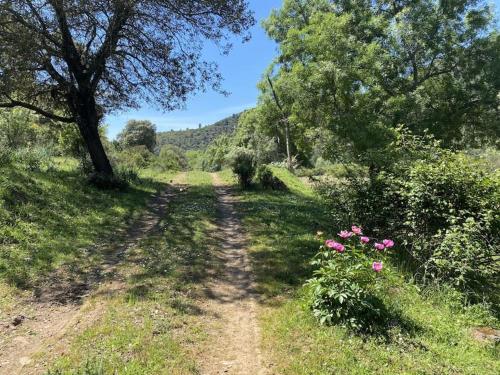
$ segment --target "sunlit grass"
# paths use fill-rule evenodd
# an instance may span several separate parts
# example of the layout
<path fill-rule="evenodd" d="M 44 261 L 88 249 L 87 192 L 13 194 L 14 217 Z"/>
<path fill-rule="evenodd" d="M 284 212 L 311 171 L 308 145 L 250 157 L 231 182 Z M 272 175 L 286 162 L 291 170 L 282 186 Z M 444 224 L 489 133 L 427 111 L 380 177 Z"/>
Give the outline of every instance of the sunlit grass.
<path fill-rule="evenodd" d="M 404 274 L 393 268 L 385 282 L 385 301 L 388 308 L 395 316 L 393 324 L 382 336 L 357 336 L 338 326 L 328 327 L 320 326 L 308 309 L 306 291 L 302 286 L 312 271 L 309 261 L 320 245 L 314 235 L 318 229 L 332 234 L 339 229 L 338 219 L 324 205 L 311 189 L 286 170 L 273 168 L 273 172 L 289 186 L 290 193 L 263 191 L 257 188 L 245 192 L 237 190 L 240 201 L 238 208 L 242 213 L 245 226 L 251 240 L 251 257 L 262 297 L 261 318 L 264 350 L 275 374 L 480 374 L 497 374 L 500 370 L 498 347 L 493 344 L 476 342 L 471 336 L 471 329 L 476 326 L 495 325 L 496 320 L 482 308 L 463 309 L 457 294 L 445 289 L 420 291 L 415 285 L 405 281 Z M 224 179 L 229 182 L 234 181 L 229 172 L 223 172 Z"/>
<path fill-rule="evenodd" d="M 46 171 L 25 171 L 21 166 L 2 167 L 0 178 L 0 284 L 5 285 L 1 290 L 0 306 L 5 311 L 14 292 L 21 289 L 30 290 L 37 287 L 39 281 L 63 265 L 75 270 L 82 270 L 102 260 L 104 255 L 98 245 L 112 242 L 118 232 L 125 228 L 141 214 L 152 195 L 163 186 L 158 180 L 147 179 L 134 182 L 125 191 L 103 191 L 90 186 L 77 169 L 77 162 L 71 159 L 57 158 L 54 162 L 54 167 Z"/>
<path fill-rule="evenodd" d="M 196 295 L 214 261 L 212 257 L 212 250 L 215 245 L 212 235 L 215 229 L 216 201 L 210 174 L 202 172 L 190 172 L 183 178 L 175 178 L 180 183 L 187 183 L 189 187 L 178 190 L 168 205 L 159 233 L 151 233 L 130 250 L 120 270 L 127 283 L 122 290 L 110 296 L 96 296 L 96 303 L 105 303 L 105 313 L 87 329 L 72 340 L 72 344 L 63 357 L 54 364 L 52 372 L 64 374 L 83 373 L 85 367 L 98 368 L 104 375 L 113 373 L 134 375 L 165 374 L 199 374 L 194 351 L 206 337 L 203 322 L 203 312 L 196 303 Z"/>

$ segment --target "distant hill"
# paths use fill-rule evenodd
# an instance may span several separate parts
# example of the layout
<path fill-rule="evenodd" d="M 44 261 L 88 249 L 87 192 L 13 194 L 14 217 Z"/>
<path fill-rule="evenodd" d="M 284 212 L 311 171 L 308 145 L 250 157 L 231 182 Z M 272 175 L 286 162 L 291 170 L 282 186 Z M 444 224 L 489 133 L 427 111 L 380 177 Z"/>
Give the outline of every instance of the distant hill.
<path fill-rule="evenodd" d="M 173 131 L 161 132 L 157 134 L 157 147 L 161 148 L 163 146 L 169 144 L 177 146 L 184 150 L 199 150 L 204 149 L 216 138 L 223 134 L 232 134 L 235 130 L 241 113 L 239 114 L 235 114 L 210 125 L 196 129 L 192 129 L 181 131 Z"/>

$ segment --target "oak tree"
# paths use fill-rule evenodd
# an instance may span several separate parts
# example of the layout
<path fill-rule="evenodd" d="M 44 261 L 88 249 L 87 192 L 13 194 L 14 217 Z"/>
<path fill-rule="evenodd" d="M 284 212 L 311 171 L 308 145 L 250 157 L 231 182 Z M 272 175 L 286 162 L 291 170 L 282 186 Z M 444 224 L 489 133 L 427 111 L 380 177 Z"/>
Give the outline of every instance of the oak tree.
<path fill-rule="evenodd" d="M 244 39 L 248 38 L 247 30 L 255 22 L 245 0 L 0 0 L 0 108 L 23 107 L 54 120 L 66 123 L 76 123 L 83 138 L 97 173 L 111 176 L 113 171 L 99 137 L 98 126 L 104 114 L 112 110 L 138 106 L 144 102 L 155 102 L 166 110 L 178 108 L 191 92 L 210 86 L 218 91 L 221 77 L 214 63 L 204 61 L 202 54 L 204 42 L 215 43 L 224 53 L 230 49 L 229 36 L 238 34 Z"/>

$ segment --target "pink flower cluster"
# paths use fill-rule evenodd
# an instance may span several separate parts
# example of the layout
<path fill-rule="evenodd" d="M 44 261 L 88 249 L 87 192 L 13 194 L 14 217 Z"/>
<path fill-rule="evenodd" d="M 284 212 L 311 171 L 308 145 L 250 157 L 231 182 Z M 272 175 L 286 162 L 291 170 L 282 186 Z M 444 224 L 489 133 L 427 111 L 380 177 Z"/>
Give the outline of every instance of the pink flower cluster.
<path fill-rule="evenodd" d="M 327 247 L 331 248 L 335 250 L 340 253 L 343 253 L 345 250 L 345 246 L 340 243 L 336 242 L 332 240 L 327 240 L 325 243 Z"/>
<path fill-rule="evenodd" d="M 387 248 L 392 248 L 394 245 L 394 241 L 389 239 L 385 239 L 381 242 L 383 243 L 375 243 L 374 246 L 377 250 L 381 251 Z"/>
<path fill-rule="evenodd" d="M 372 240 L 368 237 L 363 235 L 363 232 L 361 227 L 354 225 L 351 227 L 351 231 L 345 230 L 340 231 L 338 234 L 339 237 L 345 240 L 350 238 L 354 236 L 360 236 L 359 239 L 362 244 L 367 244 Z M 386 249 L 391 248 L 395 245 L 394 241 L 390 239 L 385 239 L 381 242 L 374 242 L 374 248 L 378 251 L 382 251 Z M 335 250 L 339 253 L 343 253 L 346 249 L 344 245 L 334 240 L 329 239 L 324 243 L 327 247 Z M 373 262 L 372 267 L 373 270 L 378 273 L 382 271 L 383 267 L 383 262 Z"/>

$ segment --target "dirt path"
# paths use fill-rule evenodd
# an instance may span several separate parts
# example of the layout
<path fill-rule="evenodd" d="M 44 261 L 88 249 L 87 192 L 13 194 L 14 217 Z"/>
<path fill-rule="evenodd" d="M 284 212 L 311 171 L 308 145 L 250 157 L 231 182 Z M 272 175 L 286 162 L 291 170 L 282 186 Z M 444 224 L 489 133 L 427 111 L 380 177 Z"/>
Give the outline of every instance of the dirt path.
<path fill-rule="evenodd" d="M 105 306 L 101 303 L 92 302 L 92 295 L 110 293 L 123 289 L 125 284 L 116 271 L 126 252 L 145 236 L 159 229 L 159 225 L 168 203 L 176 193 L 177 189 L 170 185 L 166 190 L 156 195 L 151 201 L 142 217 L 136 221 L 122 234 L 118 233 L 115 241 L 103 250 L 106 255 L 103 263 L 83 273 L 76 275 L 64 271 L 55 273 L 36 293 L 35 297 L 19 304 L 17 318 L 13 317 L 7 322 L 0 322 L 0 375 L 39 374 L 46 372 L 45 366 L 50 359 L 61 353 L 68 340 L 65 336 L 85 329 L 103 313 Z M 40 360 L 32 357 L 41 351 L 51 353 Z M 185 176 L 181 173 L 173 183 L 184 180 Z"/>
<path fill-rule="evenodd" d="M 259 327 L 256 315 L 257 305 L 255 287 L 248 257 L 246 251 L 246 239 L 234 208 L 235 197 L 231 194 L 230 188 L 224 185 L 217 174 L 211 174 L 218 198 L 220 248 L 217 255 L 224 267 L 222 274 L 214 276 L 205 289 L 206 301 L 203 307 L 214 319 L 210 324 L 210 338 L 206 349 L 200 356 L 199 362 L 202 369 L 202 374 L 210 375 L 221 374 L 253 375 L 266 374 L 266 370 L 263 366 L 259 345 L 260 341 Z"/>

